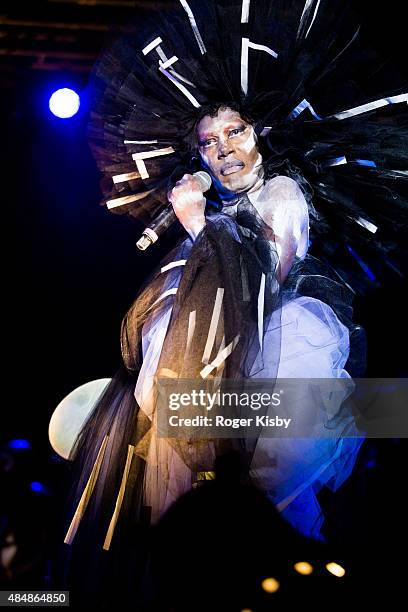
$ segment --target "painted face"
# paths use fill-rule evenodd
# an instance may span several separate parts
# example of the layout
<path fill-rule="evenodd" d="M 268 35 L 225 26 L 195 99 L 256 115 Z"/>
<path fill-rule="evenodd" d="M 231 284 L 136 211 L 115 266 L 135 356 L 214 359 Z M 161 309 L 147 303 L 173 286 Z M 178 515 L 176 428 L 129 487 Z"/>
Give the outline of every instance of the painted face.
<path fill-rule="evenodd" d="M 261 180 L 263 175 L 262 158 L 258 150 L 256 142 L 256 135 L 252 126 L 241 118 L 239 113 L 229 108 L 221 108 L 216 117 L 204 116 L 197 125 L 197 135 L 199 152 L 204 163 L 208 168 L 213 176 L 217 187 L 234 193 L 248 191 L 255 187 Z"/>

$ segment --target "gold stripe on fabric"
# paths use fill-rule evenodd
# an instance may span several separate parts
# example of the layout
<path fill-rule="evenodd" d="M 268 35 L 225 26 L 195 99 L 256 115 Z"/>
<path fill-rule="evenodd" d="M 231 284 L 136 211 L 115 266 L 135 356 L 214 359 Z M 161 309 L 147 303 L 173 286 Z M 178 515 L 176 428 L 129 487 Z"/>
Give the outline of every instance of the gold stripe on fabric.
<path fill-rule="evenodd" d="M 189 353 L 195 330 L 196 324 L 196 310 L 192 310 L 194 311 L 190 311 L 189 316 L 188 325 L 187 338 L 185 354 L 187 355 Z"/>
<path fill-rule="evenodd" d="M 131 180 L 135 180 L 141 178 L 140 173 L 136 171 L 133 172 L 116 175 L 115 174 L 112 178 L 114 184 L 119 184 L 117 183 L 125 182 Z"/>
<path fill-rule="evenodd" d="M 178 288 L 179 287 L 174 287 L 172 288 L 167 290 L 160 295 L 149 307 L 145 312 L 145 314 L 148 312 L 165 298 L 171 295 L 176 295 Z"/>
<path fill-rule="evenodd" d="M 163 377 L 170 378 L 178 378 L 178 373 L 168 368 L 162 368 L 157 372 L 156 377 L 157 378 Z"/>
<path fill-rule="evenodd" d="M 262 273 L 258 297 L 257 313 L 258 317 L 258 336 L 261 353 L 263 350 L 263 330 L 264 308 L 265 286 L 265 279 L 266 281 L 265 273 Z"/>
<path fill-rule="evenodd" d="M 109 550 L 114 531 L 118 518 L 123 500 L 127 481 L 130 469 L 132 459 L 135 447 L 129 444 L 126 462 L 123 474 L 120 489 L 117 498 L 115 507 L 108 530 L 106 536 L 105 541 L 103 547 L 104 550 Z"/>
<path fill-rule="evenodd" d="M 198 481 L 207 480 L 214 480 L 216 477 L 216 475 L 214 471 L 201 471 L 197 473 L 197 479 Z"/>
<path fill-rule="evenodd" d="M 232 352 L 235 348 L 239 340 L 240 336 L 239 333 L 230 344 L 218 353 L 217 357 L 209 364 L 201 370 L 200 375 L 203 379 L 207 378 L 214 368 L 218 368 L 227 358 Z"/>
<path fill-rule="evenodd" d="M 134 161 L 141 160 L 167 155 L 175 152 L 173 147 L 169 146 L 169 147 L 159 149 L 155 149 L 148 151 L 138 152 L 131 155 Z"/>
<path fill-rule="evenodd" d="M 79 502 L 73 518 L 64 540 L 64 543 L 71 545 L 74 538 L 91 496 L 97 480 L 105 451 L 109 436 L 106 435 L 101 445 L 94 465 Z"/>
<path fill-rule="evenodd" d="M 160 272 L 163 273 L 175 267 L 182 266 L 186 264 L 187 260 L 186 259 L 182 259 L 180 260 L 174 261 L 169 263 L 161 268 Z"/>
<path fill-rule="evenodd" d="M 215 340 L 218 325 L 221 312 L 222 304 L 224 293 L 224 288 L 218 288 L 214 303 L 212 315 L 208 333 L 206 343 L 203 354 L 202 359 L 202 363 L 208 364 L 210 359 L 211 354 Z"/>
<path fill-rule="evenodd" d="M 106 201 L 107 208 L 110 209 L 118 207 L 124 205 L 132 203 L 144 198 L 154 191 L 154 189 L 153 189 L 140 193 L 125 196 Z"/>

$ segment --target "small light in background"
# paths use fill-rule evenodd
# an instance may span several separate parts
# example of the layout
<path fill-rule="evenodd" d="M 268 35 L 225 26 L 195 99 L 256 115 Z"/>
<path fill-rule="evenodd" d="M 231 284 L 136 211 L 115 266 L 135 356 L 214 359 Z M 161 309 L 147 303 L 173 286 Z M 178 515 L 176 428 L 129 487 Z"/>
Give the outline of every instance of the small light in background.
<path fill-rule="evenodd" d="M 310 575 L 314 570 L 313 566 L 309 563 L 304 561 L 302 562 L 297 562 L 294 566 L 294 568 L 299 574 L 304 575 Z"/>
<path fill-rule="evenodd" d="M 46 494 L 46 495 L 50 493 L 49 492 L 47 488 L 41 483 L 37 481 L 34 481 L 30 483 L 30 487 L 33 492 L 37 493 Z"/>
<path fill-rule="evenodd" d="M 13 439 L 8 442 L 8 448 L 16 450 L 17 449 L 30 449 L 31 445 L 29 441 L 25 439 Z"/>
<path fill-rule="evenodd" d="M 337 577 L 343 577 L 346 573 L 344 568 L 340 565 L 334 562 L 329 562 L 331 563 L 326 564 L 326 569 L 332 574 Z"/>
<path fill-rule="evenodd" d="M 268 593 L 273 593 L 277 591 L 280 587 L 280 583 L 274 578 L 267 578 L 262 581 L 262 588 Z"/>
<path fill-rule="evenodd" d="M 63 88 L 54 92 L 49 99 L 49 107 L 51 112 L 56 116 L 64 119 L 73 117 L 78 112 L 80 105 L 80 99 L 78 94 L 74 90 L 67 88 Z"/>

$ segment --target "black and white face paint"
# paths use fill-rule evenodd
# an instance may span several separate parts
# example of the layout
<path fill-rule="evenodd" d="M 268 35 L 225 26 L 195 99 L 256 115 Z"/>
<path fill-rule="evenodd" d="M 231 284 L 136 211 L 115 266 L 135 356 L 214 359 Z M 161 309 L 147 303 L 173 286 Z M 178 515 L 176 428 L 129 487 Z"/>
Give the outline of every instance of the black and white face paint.
<path fill-rule="evenodd" d="M 199 151 L 203 162 L 212 174 L 215 184 L 220 191 L 228 191 L 234 193 L 249 192 L 259 188 L 263 182 L 263 174 L 262 157 L 258 149 L 256 135 L 252 125 L 245 121 L 238 112 L 228 108 L 221 108 L 216 117 L 204 116 L 198 124 L 197 129 L 197 135 Z"/>

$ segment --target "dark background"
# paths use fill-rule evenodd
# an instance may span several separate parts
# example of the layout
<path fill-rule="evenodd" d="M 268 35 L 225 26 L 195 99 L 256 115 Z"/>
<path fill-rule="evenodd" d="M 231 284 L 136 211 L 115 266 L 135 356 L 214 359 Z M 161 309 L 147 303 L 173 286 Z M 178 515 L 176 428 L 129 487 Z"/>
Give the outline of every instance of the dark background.
<path fill-rule="evenodd" d="M 146 256 L 134 247 L 141 229 L 126 218 L 110 214 L 100 204 L 99 177 L 84 134 L 87 121 L 87 86 L 89 71 L 107 35 L 109 24 L 124 24 L 136 5 L 140 11 L 150 6 L 167 6 L 169 2 L 97 2 L 90 6 L 49 0 L 29 3 L 15 1 L 3 11 L 0 20 L 0 113 L 2 121 L 3 186 L 4 301 L 8 310 L 3 319 L 4 342 L 3 359 L 8 371 L 3 380 L 2 464 L 12 458 L 12 466 L 6 478 L 8 503 L 25 509 L 18 522 L 28 539 L 39 533 L 46 551 L 42 557 L 38 577 L 51 571 L 48 565 L 59 525 L 58 513 L 60 500 L 64 495 L 65 467 L 48 443 L 48 424 L 54 408 L 73 389 L 90 380 L 112 376 L 120 361 L 119 334 L 121 319 L 134 298 L 140 283 L 162 254 L 157 248 Z M 352 499 L 354 516 L 343 519 L 357 531 L 360 518 L 367 528 L 363 541 L 369 542 L 378 520 L 393 522 L 394 537 L 404 526 L 398 505 L 406 453 L 405 440 L 367 441 L 359 464 L 343 495 Z M 407 374 L 405 282 L 395 280 L 356 300 L 356 320 L 365 327 L 368 337 L 368 376 L 399 377 Z M 367 38 L 402 67 L 405 60 L 402 11 L 397 2 L 375 3 L 358 1 L 355 8 L 361 13 Z M 83 94 L 81 110 L 75 118 L 62 122 L 48 112 L 48 97 L 59 86 L 71 86 Z M 15 452 L 7 448 L 9 439 L 18 438 L 30 440 L 31 450 Z M 44 483 L 44 494 L 28 494 L 32 480 Z M 35 574 L 22 573 L 22 585 L 36 581 Z M 385 496 L 391 506 L 381 503 Z"/>

